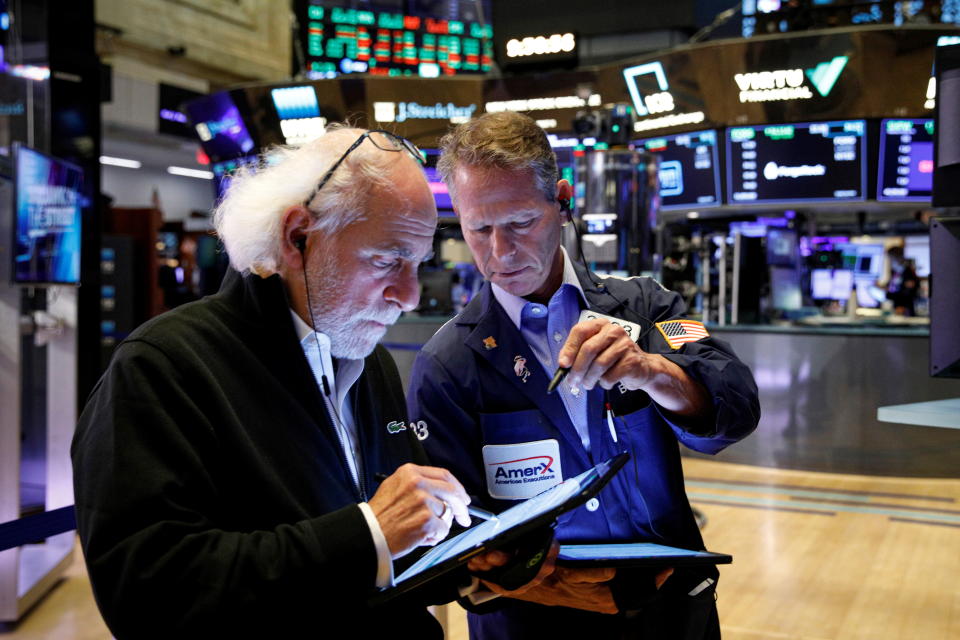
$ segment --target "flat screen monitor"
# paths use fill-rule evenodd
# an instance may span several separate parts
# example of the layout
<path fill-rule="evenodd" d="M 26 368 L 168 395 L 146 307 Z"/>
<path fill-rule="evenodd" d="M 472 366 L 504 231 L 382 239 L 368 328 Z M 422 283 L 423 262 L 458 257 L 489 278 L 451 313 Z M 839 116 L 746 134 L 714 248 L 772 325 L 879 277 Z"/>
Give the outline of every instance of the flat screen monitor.
<path fill-rule="evenodd" d="M 929 201 L 932 195 L 934 164 L 934 119 L 886 119 L 881 122 L 881 131 L 879 153 L 877 199 L 889 201 Z"/>
<path fill-rule="evenodd" d="M 13 282 L 20 284 L 78 284 L 80 280 L 81 224 L 81 194 L 82 170 L 76 166 L 22 145 L 15 144 L 15 208 L 13 271 Z"/>
<path fill-rule="evenodd" d="M 845 269 L 812 269 L 811 274 L 811 297 L 815 300 L 847 301 L 853 289 L 854 283 L 853 272 Z"/>
<path fill-rule="evenodd" d="M 813 269 L 811 272 L 811 298 L 818 300 L 831 299 L 833 283 L 832 269 Z"/>
<path fill-rule="evenodd" d="M 795 268 L 770 267 L 771 308 L 783 311 L 795 311 L 802 308 L 802 298 L 799 273 Z"/>
<path fill-rule="evenodd" d="M 863 279 L 854 279 L 854 285 L 856 294 L 857 306 L 865 308 L 878 308 L 886 298 L 885 292 L 872 281 Z"/>
<path fill-rule="evenodd" d="M 659 156 L 659 174 L 661 209 L 666 210 L 715 207 L 721 205 L 718 141 L 717 133 L 714 129 L 660 137 L 640 141 L 647 152 Z"/>
<path fill-rule="evenodd" d="M 852 249 L 855 253 L 855 260 L 853 268 L 856 279 L 861 280 L 871 280 L 875 282 L 880 276 L 882 272 L 884 257 L 884 246 L 881 244 L 854 244 Z"/>
<path fill-rule="evenodd" d="M 796 231 L 784 229 L 771 228 L 767 230 L 766 245 L 767 264 L 772 265 L 792 267 L 796 265 L 799 253 L 798 238 Z"/>
<path fill-rule="evenodd" d="M 221 161 L 251 154 L 256 146 L 236 104 L 228 91 L 222 91 L 187 103 L 186 107 L 191 122 L 200 139 L 204 151 L 212 161 Z"/>
<path fill-rule="evenodd" d="M 729 204 L 790 203 L 812 201 L 859 201 L 865 199 L 866 179 L 866 122 L 861 120 L 740 127 L 732 127 L 727 130 L 727 180 L 728 200 Z"/>
<path fill-rule="evenodd" d="M 960 298 L 957 294 L 960 289 L 960 217 L 950 218 L 935 218 L 930 225 L 931 285 L 930 308 L 930 375 L 938 377 L 960 377 L 960 333 L 957 329 L 957 320 L 960 316 Z"/>

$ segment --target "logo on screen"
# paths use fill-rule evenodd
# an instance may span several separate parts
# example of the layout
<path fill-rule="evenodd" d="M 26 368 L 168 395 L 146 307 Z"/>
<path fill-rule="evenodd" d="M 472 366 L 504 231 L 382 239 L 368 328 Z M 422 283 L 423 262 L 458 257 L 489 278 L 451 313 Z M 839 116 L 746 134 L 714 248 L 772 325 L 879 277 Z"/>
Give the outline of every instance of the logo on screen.
<path fill-rule="evenodd" d="M 795 178 L 817 176 L 822 176 L 826 174 L 826 167 L 820 164 L 814 165 L 784 166 L 772 161 L 766 164 L 762 173 L 766 179 L 771 181 L 782 177 L 787 178 Z"/>

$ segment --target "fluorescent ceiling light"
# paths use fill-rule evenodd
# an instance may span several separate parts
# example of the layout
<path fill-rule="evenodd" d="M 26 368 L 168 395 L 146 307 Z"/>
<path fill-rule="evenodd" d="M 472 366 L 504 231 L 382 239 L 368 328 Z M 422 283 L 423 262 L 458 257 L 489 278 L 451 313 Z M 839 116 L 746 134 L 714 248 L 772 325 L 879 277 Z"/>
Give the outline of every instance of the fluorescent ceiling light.
<path fill-rule="evenodd" d="M 214 175 L 211 171 L 199 170 L 175 166 L 167 166 L 167 172 L 171 174 L 208 180 L 213 179 Z"/>
<path fill-rule="evenodd" d="M 140 161 L 129 159 L 107 156 L 102 155 L 99 159 L 100 163 L 105 165 L 109 165 L 135 169 L 141 168 L 142 164 Z"/>

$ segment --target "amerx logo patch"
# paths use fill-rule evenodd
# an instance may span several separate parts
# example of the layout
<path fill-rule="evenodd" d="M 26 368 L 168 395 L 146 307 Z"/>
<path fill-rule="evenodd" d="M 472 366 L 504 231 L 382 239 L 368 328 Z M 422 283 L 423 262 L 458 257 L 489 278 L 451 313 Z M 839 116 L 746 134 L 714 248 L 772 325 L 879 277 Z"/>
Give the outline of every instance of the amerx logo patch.
<path fill-rule="evenodd" d="M 488 491 L 492 497 L 500 499 L 524 499 L 532 497 L 563 481 L 557 439 L 505 445 L 487 445 L 483 447 L 483 456 L 485 467 Z"/>

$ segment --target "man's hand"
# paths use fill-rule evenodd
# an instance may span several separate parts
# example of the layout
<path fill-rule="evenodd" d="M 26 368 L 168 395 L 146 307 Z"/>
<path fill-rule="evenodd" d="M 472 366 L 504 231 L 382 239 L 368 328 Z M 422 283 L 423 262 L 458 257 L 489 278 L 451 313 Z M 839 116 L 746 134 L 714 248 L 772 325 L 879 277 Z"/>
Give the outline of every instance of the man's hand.
<path fill-rule="evenodd" d="M 461 484 L 450 472 L 441 468 L 420 466 L 408 463 L 386 478 L 368 503 L 377 519 L 393 558 L 400 558 L 418 546 L 436 544 L 445 538 L 454 519 L 465 528 L 471 524 L 467 509 L 470 499 Z"/>
<path fill-rule="evenodd" d="M 515 591 L 507 591 L 493 583 L 483 582 L 489 589 L 504 596 L 551 606 L 561 606 L 586 610 L 609 614 L 616 614 L 618 610 L 609 587 L 606 583 L 612 579 L 617 571 L 613 568 L 572 569 L 565 567 L 556 567 L 552 574 L 535 586 L 526 587 Z"/>
<path fill-rule="evenodd" d="M 618 610 L 608 583 L 616 574 L 616 568 L 601 568 L 575 569 L 564 567 L 556 567 L 552 573 L 544 579 L 521 589 L 514 591 L 507 591 L 495 584 L 484 581 L 485 585 L 491 590 L 504 596 L 550 606 L 561 606 L 587 610 L 607 614 L 616 614 Z M 654 586 L 658 591 L 674 571 L 674 568 L 666 568 L 654 577 Z"/>
<path fill-rule="evenodd" d="M 607 390 L 620 383 L 629 390 L 644 390 L 660 406 L 681 416 L 696 417 L 707 415 L 711 406 L 710 397 L 701 384 L 688 376 L 679 366 L 660 355 L 645 352 L 632 340 L 623 328 L 601 318 L 574 324 L 558 357 L 558 366 L 571 368 L 566 380 L 572 386 L 590 390 L 598 384 Z"/>
<path fill-rule="evenodd" d="M 468 562 L 468 570 L 472 573 L 483 573 L 505 565 L 513 558 L 512 554 L 499 550 L 493 550 L 471 558 Z M 508 591 L 497 585 L 497 593 L 522 593 L 540 584 L 550 576 L 555 569 L 555 560 L 559 552 L 559 544 L 554 540 L 551 545 L 546 558 L 536 575 L 530 581 L 520 588 L 514 591 Z M 494 584 L 483 580 L 484 585 Z"/>

